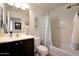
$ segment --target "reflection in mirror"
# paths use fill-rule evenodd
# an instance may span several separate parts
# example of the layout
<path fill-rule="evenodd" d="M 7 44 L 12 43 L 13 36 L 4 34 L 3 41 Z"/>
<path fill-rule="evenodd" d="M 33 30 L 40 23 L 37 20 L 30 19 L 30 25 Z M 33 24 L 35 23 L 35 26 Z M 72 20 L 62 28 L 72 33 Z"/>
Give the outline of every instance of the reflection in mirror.
<path fill-rule="evenodd" d="M 0 35 L 3 31 L 3 10 L 1 2 L 0 5 Z"/>
<path fill-rule="evenodd" d="M 21 23 L 21 19 L 16 17 L 10 17 L 10 33 L 12 31 L 14 33 L 18 33 L 16 32 L 20 33 L 22 29 Z"/>
<path fill-rule="evenodd" d="M 1 27 L 3 31 L 3 33 L 7 33 L 8 32 L 7 29 L 8 24 L 7 23 L 7 8 L 6 3 L 2 3 L 1 6 Z"/>
<path fill-rule="evenodd" d="M 21 23 L 22 28 L 21 32 L 27 32 L 27 31 L 29 24 L 29 9 L 26 9 L 24 10 L 20 8 L 18 8 L 14 5 L 11 5 L 7 3 L 4 3 L 0 5 L 0 34 L 1 32 L 4 33 L 10 33 L 10 27 L 11 23 L 10 25 L 11 17 L 20 18 L 21 20 L 21 21 L 22 25 Z"/>

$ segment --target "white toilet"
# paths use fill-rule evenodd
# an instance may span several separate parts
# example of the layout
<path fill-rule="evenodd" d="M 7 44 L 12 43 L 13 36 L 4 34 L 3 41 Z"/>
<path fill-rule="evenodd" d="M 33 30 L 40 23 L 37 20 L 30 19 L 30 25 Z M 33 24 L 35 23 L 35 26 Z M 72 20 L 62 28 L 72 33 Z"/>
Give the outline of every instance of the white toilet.
<path fill-rule="evenodd" d="M 44 56 L 48 54 L 48 50 L 45 46 L 41 45 L 40 44 L 40 39 L 39 38 L 35 38 L 35 49 L 38 53 L 39 55 Z"/>

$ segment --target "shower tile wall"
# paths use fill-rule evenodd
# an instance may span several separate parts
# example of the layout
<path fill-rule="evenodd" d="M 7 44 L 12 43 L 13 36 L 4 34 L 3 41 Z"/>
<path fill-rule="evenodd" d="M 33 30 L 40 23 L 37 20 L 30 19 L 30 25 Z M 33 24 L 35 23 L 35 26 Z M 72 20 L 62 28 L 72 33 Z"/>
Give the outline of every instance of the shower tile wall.
<path fill-rule="evenodd" d="M 51 14 L 49 15 L 51 20 L 52 20 L 52 38 L 53 46 L 57 46 L 55 47 L 60 48 L 67 50 L 70 50 L 71 48 L 70 47 L 71 41 L 72 27 L 72 22 L 74 15 L 77 10 L 77 8 L 73 8 L 69 10 L 70 9 L 65 8 L 68 6 L 66 5 L 67 6 L 63 6 L 57 9 L 56 9 L 49 13 Z"/>

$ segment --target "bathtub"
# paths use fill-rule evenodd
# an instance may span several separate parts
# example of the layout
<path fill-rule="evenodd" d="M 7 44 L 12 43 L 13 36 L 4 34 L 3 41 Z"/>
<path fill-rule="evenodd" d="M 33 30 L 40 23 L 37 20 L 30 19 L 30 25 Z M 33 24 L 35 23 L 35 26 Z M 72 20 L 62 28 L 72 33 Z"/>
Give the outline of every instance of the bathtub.
<path fill-rule="evenodd" d="M 67 51 L 53 46 L 49 46 L 49 50 L 50 50 L 52 55 L 57 56 L 79 56 L 79 51 L 74 51 L 70 50 L 72 51 Z"/>

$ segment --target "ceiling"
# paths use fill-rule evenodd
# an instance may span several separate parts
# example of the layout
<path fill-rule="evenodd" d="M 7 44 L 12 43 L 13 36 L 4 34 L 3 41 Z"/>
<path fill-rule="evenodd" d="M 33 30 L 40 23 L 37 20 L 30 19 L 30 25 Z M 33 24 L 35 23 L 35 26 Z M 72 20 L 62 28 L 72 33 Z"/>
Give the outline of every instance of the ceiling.
<path fill-rule="evenodd" d="M 35 16 L 42 16 L 46 14 L 54 9 L 62 6 L 66 4 L 67 3 L 30 3 L 28 4 L 30 9 L 34 12 Z"/>

